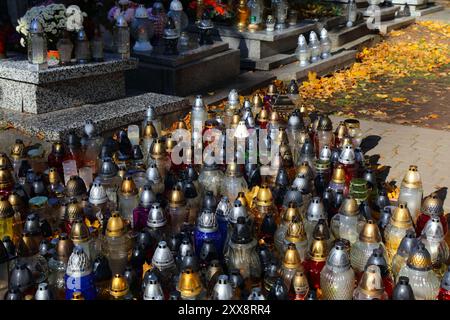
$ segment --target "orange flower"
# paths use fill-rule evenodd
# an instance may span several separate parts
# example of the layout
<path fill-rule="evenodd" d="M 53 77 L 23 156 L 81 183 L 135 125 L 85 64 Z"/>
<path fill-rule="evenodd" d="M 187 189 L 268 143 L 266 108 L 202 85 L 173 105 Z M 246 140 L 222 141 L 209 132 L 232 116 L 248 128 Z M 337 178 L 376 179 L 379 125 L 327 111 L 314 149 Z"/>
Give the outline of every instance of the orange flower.
<path fill-rule="evenodd" d="M 220 6 L 217 6 L 214 8 L 216 12 L 220 15 L 224 15 L 225 11 L 225 10 L 224 8 Z"/>

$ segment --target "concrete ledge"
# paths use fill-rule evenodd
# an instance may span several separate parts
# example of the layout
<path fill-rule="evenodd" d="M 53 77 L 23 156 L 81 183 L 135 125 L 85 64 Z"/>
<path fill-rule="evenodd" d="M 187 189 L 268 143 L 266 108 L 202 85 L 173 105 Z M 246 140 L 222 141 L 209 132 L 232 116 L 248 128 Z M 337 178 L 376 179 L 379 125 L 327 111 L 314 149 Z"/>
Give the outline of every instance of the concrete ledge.
<path fill-rule="evenodd" d="M 355 62 L 356 54 L 356 50 L 349 50 L 338 53 L 334 55 L 330 58 L 325 60 L 320 60 L 319 62 L 311 64 L 305 67 L 300 67 L 297 62 L 291 64 L 278 69 L 272 71 L 271 73 L 279 79 L 279 80 L 288 81 L 292 79 L 301 80 L 307 78 L 309 72 L 315 72 L 321 76 L 329 74 L 337 70 L 343 69 L 348 67 Z"/>
<path fill-rule="evenodd" d="M 397 18 L 391 21 L 384 22 L 380 23 L 379 27 L 378 28 L 381 34 L 386 34 L 393 30 L 395 30 L 403 28 L 415 23 L 415 17 L 404 17 L 400 18 Z"/>
<path fill-rule="evenodd" d="M 44 114 L 38 115 L 18 113 L 7 110 L 0 109 L 0 117 L 5 121 L 11 124 L 13 127 L 30 135 L 38 135 L 46 140 L 54 140 L 66 137 L 70 131 L 74 131 L 81 135 L 86 120 L 90 119 L 94 122 L 99 131 L 104 132 L 115 129 L 129 124 L 138 122 L 144 119 L 145 112 L 150 105 L 154 106 L 157 114 L 163 116 L 163 121 L 167 115 L 189 109 L 190 105 L 188 101 L 183 98 L 151 93 L 135 96 L 100 104 L 90 104 L 79 107 L 56 111 Z"/>
<path fill-rule="evenodd" d="M 410 8 L 411 12 L 411 16 L 419 17 L 442 11 L 444 10 L 444 6 L 437 4 L 431 3 L 433 4 L 428 4 L 426 8 L 421 9 L 415 8 L 412 5 Z"/>
<path fill-rule="evenodd" d="M 362 22 L 357 25 L 353 27 L 348 28 L 346 27 L 329 30 L 328 34 L 332 42 L 332 48 L 340 47 L 349 42 L 351 42 L 371 33 L 374 31 L 368 29 L 366 22 Z"/>
<path fill-rule="evenodd" d="M 241 60 L 241 68 L 246 69 L 250 69 L 263 70 L 268 71 L 276 68 L 296 61 L 296 57 L 295 54 L 277 54 L 272 56 L 258 60 L 246 59 Z"/>
<path fill-rule="evenodd" d="M 368 47 L 366 48 L 371 47 L 375 45 L 381 41 L 381 36 L 377 34 L 370 34 L 362 37 L 356 40 L 347 43 L 342 46 L 332 49 L 332 53 L 336 53 L 347 50 L 354 50 L 361 51 L 363 48 Z"/>

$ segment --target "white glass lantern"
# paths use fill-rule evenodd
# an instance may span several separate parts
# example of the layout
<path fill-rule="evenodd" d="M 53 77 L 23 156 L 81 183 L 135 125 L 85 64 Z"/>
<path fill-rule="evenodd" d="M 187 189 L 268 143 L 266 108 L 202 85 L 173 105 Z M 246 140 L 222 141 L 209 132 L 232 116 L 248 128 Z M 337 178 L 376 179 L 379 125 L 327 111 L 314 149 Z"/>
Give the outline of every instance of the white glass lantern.
<path fill-rule="evenodd" d="M 149 20 L 149 16 L 146 8 L 142 4 L 135 10 L 135 16 L 132 23 L 131 27 L 135 41 L 135 45 L 133 47 L 133 51 L 140 52 L 151 51 L 153 48 L 149 40 L 153 35 L 153 23 Z"/>
<path fill-rule="evenodd" d="M 314 63 L 319 61 L 320 60 L 321 52 L 321 48 L 320 43 L 318 39 L 317 34 L 313 31 L 312 30 L 309 36 L 309 47 L 311 51 L 311 62 Z"/>
<path fill-rule="evenodd" d="M 181 35 L 181 32 L 185 30 L 187 28 L 188 24 L 188 19 L 187 15 L 183 10 L 183 6 L 180 0 L 172 0 L 170 4 L 170 8 L 168 13 L 167 16 L 172 18 L 174 21 L 175 25 L 178 35 Z"/>
<path fill-rule="evenodd" d="M 346 24 L 349 28 L 354 26 L 356 22 L 357 16 L 357 8 L 355 0 L 349 0 L 348 6 L 347 9 L 347 22 Z"/>
<path fill-rule="evenodd" d="M 130 56 L 130 30 L 128 25 L 123 14 L 120 14 L 116 21 L 114 29 L 114 42 L 117 53 L 119 53 L 122 59 L 128 59 Z"/>
<path fill-rule="evenodd" d="M 321 54 L 322 59 L 326 59 L 330 57 L 331 55 L 330 51 L 331 53 L 332 44 L 330 39 L 328 36 L 328 31 L 324 28 L 323 27 L 320 33 Z"/>
<path fill-rule="evenodd" d="M 81 28 L 78 32 L 77 34 L 75 50 L 75 56 L 77 63 L 84 64 L 84 63 L 88 63 L 91 59 L 91 54 L 90 43 L 85 32 L 83 28 Z"/>
<path fill-rule="evenodd" d="M 263 14 L 264 6 L 261 0 L 249 0 L 247 4 L 250 10 L 250 15 L 248 29 L 251 31 L 255 31 L 260 29 L 261 25 L 263 22 Z"/>
<path fill-rule="evenodd" d="M 272 12 L 276 19 L 276 24 L 275 28 L 278 29 L 283 29 L 286 27 L 286 23 L 288 14 L 288 8 L 289 8 L 288 4 L 286 0 L 272 0 Z"/>
<path fill-rule="evenodd" d="M 44 29 L 37 19 L 34 19 L 31 23 L 28 38 L 28 62 L 34 66 L 39 69 L 45 69 L 48 67 L 47 60 L 47 40 L 44 33 Z"/>
<path fill-rule="evenodd" d="M 296 50 L 296 54 L 297 58 L 299 61 L 300 66 L 303 67 L 308 65 L 311 57 L 311 52 L 306 40 L 306 39 L 302 33 L 298 38 L 298 45 Z"/>

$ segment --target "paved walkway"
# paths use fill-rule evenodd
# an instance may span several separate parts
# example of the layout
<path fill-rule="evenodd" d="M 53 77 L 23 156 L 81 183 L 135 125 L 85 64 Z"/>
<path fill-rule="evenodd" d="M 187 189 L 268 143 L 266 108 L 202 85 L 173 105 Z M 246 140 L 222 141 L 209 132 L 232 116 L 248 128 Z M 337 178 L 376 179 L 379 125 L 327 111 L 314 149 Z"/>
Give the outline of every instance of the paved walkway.
<path fill-rule="evenodd" d="M 433 21 L 450 23 L 450 8 L 447 8 L 443 10 L 438 12 L 423 16 L 417 17 L 416 16 L 416 21 L 427 21 L 431 20 Z"/>
<path fill-rule="evenodd" d="M 367 137 L 369 144 L 375 145 L 365 153 L 370 156 L 379 155 L 378 163 L 390 167 L 387 181 L 396 180 L 398 187 L 409 166 L 413 164 L 417 165 L 423 181 L 424 196 L 438 189 L 445 187 L 450 187 L 450 132 L 431 129 L 372 121 L 360 120 L 362 130 L 364 137 Z M 446 213 L 450 211 L 450 201 L 447 199 L 444 204 Z M 332 117 L 333 122 L 337 123 L 346 119 L 341 117 Z"/>

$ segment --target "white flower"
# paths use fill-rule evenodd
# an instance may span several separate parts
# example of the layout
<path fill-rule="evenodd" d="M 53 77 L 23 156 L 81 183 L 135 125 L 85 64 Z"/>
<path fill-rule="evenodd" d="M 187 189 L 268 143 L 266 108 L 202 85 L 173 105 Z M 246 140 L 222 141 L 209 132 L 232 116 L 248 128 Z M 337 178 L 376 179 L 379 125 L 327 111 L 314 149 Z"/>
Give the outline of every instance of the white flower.
<path fill-rule="evenodd" d="M 26 47 L 25 39 L 23 38 L 21 38 L 20 41 L 20 43 L 22 47 Z"/>

